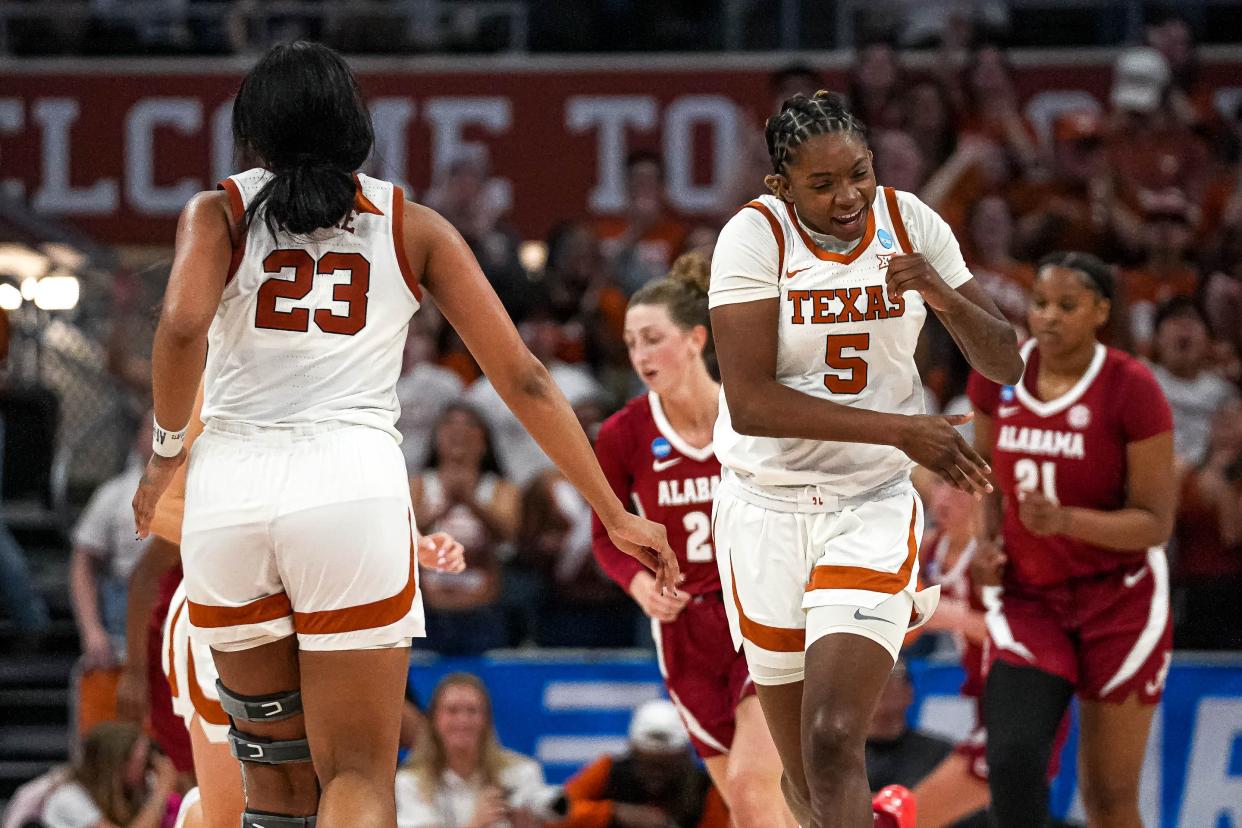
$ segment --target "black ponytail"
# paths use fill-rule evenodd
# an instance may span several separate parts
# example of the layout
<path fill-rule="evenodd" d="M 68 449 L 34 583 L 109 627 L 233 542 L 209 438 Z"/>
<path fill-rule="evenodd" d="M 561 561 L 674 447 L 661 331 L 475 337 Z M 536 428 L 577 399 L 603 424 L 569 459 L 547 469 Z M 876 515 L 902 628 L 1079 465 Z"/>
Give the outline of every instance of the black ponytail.
<path fill-rule="evenodd" d="M 233 107 L 233 132 L 235 144 L 265 166 L 273 175 L 248 206 L 244 221 L 249 227 L 260 214 L 269 231 L 303 235 L 341 223 L 351 211 L 356 187 L 353 174 L 370 153 L 374 139 L 370 117 L 353 74 L 339 53 L 323 45 L 300 41 L 272 46 L 244 79 Z"/>

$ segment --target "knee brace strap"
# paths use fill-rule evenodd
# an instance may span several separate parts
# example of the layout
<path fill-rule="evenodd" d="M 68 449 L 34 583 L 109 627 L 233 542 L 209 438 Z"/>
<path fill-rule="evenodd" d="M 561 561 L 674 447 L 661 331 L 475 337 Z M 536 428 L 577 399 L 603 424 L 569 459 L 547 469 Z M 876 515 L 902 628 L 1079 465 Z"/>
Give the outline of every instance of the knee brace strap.
<path fill-rule="evenodd" d="M 234 693 L 217 680 L 216 687 L 220 703 L 225 712 L 234 720 L 255 722 L 276 721 L 289 718 L 302 712 L 302 704 L 300 690 L 257 696 L 245 696 Z"/>
<path fill-rule="evenodd" d="M 235 727 L 231 727 L 228 733 L 231 754 L 240 761 L 272 765 L 312 761 L 307 739 L 285 740 L 274 740 L 257 737 L 238 731 Z"/>
<path fill-rule="evenodd" d="M 306 816 L 290 816 L 250 811 L 243 811 L 241 822 L 241 828 L 316 828 L 316 815 Z"/>

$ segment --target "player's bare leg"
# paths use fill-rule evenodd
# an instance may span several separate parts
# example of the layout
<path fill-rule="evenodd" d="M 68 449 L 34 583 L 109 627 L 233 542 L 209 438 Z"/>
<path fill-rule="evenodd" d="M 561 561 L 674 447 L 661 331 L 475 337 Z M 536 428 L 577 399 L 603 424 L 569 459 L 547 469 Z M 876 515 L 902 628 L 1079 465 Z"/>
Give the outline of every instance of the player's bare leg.
<path fill-rule="evenodd" d="M 221 684 L 236 696 L 257 697 L 285 695 L 299 688 L 299 671 L 297 640 L 295 636 L 289 636 L 278 641 L 250 649 L 233 652 L 212 651 Z M 241 763 L 245 794 L 245 810 L 296 817 L 316 815 L 319 798 L 315 767 L 309 761 L 292 761 L 280 764 L 269 764 L 247 761 Z M 276 721 L 236 721 L 235 729 L 249 737 L 261 740 L 287 741 L 305 739 L 307 735 L 303 713 Z"/>
<path fill-rule="evenodd" d="M 944 828 L 987 807 L 991 801 L 988 784 L 971 774 L 968 758 L 954 752 L 938 765 L 913 791 L 918 803 L 918 828 Z"/>
<path fill-rule="evenodd" d="M 873 825 L 872 796 L 866 775 L 864 748 L 866 736 L 875 706 L 894 665 L 894 659 L 887 649 L 869 638 L 846 632 L 832 632 L 816 640 L 807 651 L 805 684 L 802 708 L 803 734 L 802 749 L 813 813 L 812 828 L 869 828 Z"/>
<path fill-rule="evenodd" d="M 780 785 L 782 763 L 758 700 L 753 697 L 745 697 L 735 710 L 735 731 L 727 766 L 725 790 L 735 825 L 744 826 L 796 828 L 797 823 L 785 802 Z"/>
<path fill-rule="evenodd" d="M 381 649 L 301 652 L 303 701 L 314 766 L 322 786 L 317 828 L 395 825 L 395 775 L 402 707 L 409 663 L 409 646 Z M 358 682 L 358 676 L 366 676 L 366 682 Z"/>
<path fill-rule="evenodd" d="M 812 824 L 810 791 L 803 765 L 802 731 L 803 681 L 779 685 L 756 685 L 757 694 L 768 729 L 783 768 L 781 787 L 787 805 L 799 825 L 808 826 Z"/>
<path fill-rule="evenodd" d="M 1143 703 L 1134 696 L 1119 704 L 1084 702 L 1080 704 L 1080 738 L 1079 757 L 1083 802 L 1091 828 L 1141 828 L 1142 822 L 1138 809 L 1140 779 L 1151 722 L 1155 706 Z"/>
<path fill-rule="evenodd" d="M 232 756 L 227 743 L 214 743 L 209 741 L 199 718 L 195 715 L 189 727 L 195 772 L 200 795 L 200 800 L 197 807 L 201 815 L 198 822 L 191 823 L 193 812 L 187 820 L 186 827 L 199 826 L 206 828 L 237 828 L 246 804 L 239 762 Z"/>

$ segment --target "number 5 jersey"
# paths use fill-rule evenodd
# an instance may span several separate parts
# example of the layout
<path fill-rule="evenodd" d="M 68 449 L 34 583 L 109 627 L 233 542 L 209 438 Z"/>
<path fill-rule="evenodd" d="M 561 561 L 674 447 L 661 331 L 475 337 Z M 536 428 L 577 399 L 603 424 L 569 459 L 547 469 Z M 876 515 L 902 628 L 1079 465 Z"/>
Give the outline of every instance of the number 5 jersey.
<path fill-rule="evenodd" d="M 915 362 L 915 348 L 927 311 L 921 296 L 912 290 L 890 300 L 885 287 L 886 270 L 893 255 L 920 252 L 950 288 L 956 288 L 971 278 L 951 229 L 937 214 L 912 195 L 881 186 L 868 210 L 863 238 L 851 245 L 814 232 L 799 219 L 791 203 L 766 194 L 742 208 L 722 230 L 713 255 L 710 294 L 711 307 L 762 300 L 779 301 L 776 381 L 797 391 L 847 406 L 900 414 L 924 414 L 923 387 Z M 723 391 L 714 440 L 722 465 L 743 484 L 762 488 L 815 485 L 844 499 L 879 491 L 906 478 L 913 464 L 901 451 L 891 446 L 743 435 L 734 430 Z"/>
<path fill-rule="evenodd" d="M 337 421 L 380 428 L 399 440 L 395 425 L 399 409 L 395 390 L 409 321 L 421 302 L 418 280 L 405 255 L 402 240 L 404 199 L 400 186 L 355 174 L 356 193 L 350 213 L 336 226 L 305 236 L 269 232 L 260 211 L 235 249 L 221 301 L 210 329 L 205 378 L 204 421 L 212 418 L 268 426 Z M 244 212 L 272 175 L 257 167 L 226 179 L 218 186 L 227 192 L 233 220 L 240 223 Z"/>

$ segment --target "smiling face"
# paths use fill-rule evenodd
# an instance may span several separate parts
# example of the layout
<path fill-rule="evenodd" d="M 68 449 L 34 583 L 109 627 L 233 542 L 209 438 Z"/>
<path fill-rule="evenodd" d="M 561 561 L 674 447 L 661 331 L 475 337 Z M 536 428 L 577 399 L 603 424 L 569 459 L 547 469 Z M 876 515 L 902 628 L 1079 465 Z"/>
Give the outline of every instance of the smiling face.
<path fill-rule="evenodd" d="M 870 150 L 860 136 L 852 132 L 839 131 L 825 133 L 808 138 L 792 151 L 784 167 L 783 175 L 776 177 L 784 181 L 779 194 L 796 207 L 799 217 L 812 229 L 844 241 L 856 241 L 864 235 L 871 205 L 875 198 L 877 187 Z"/>
<path fill-rule="evenodd" d="M 632 366 L 647 387 L 662 397 L 683 384 L 688 374 L 701 364 L 706 338 L 706 331 L 701 325 L 685 331 L 673 321 L 666 307 L 659 304 L 636 304 L 627 311 L 623 337 Z"/>
<path fill-rule="evenodd" d="M 476 688 L 466 684 L 455 684 L 444 688 L 432 714 L 433 725 L 447 754 L 471 755 L 480 748 L 485 731 L 489 724 L 486 700 Z"/>

